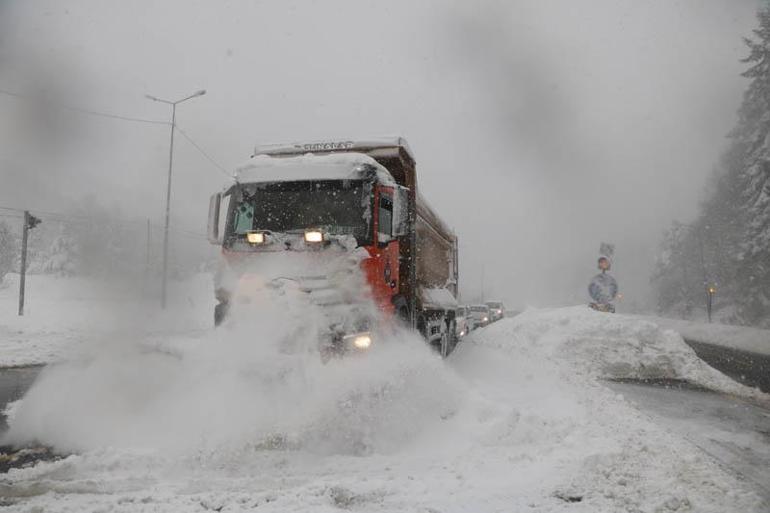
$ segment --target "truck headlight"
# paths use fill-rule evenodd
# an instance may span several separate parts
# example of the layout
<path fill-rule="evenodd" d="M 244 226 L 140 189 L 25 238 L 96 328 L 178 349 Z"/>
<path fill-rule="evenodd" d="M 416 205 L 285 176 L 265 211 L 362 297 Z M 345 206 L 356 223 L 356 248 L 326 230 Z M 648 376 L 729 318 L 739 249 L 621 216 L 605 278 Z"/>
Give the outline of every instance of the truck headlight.
<path fill-rule="evenodd" d="M 370 332 L 362 332 L 354 334 L 343 336 L 343 343 L 356 349 L 367 349 L 371 346 L 372 342 L 372 338 Z"/>
<path fill-rule="evenodd" d="M 323 242 L 324 239 L 323 234 L 320 230 L 309 230 L 304 233 L 304 238 L 305 242 L 316 243 Z"/>
<path fill-rule="evenodd" d="M 265 234 L 261 232 L 247 232 L 246 237 L 247 241 L 251 244 L 263 244 L 265 241 Z"/>

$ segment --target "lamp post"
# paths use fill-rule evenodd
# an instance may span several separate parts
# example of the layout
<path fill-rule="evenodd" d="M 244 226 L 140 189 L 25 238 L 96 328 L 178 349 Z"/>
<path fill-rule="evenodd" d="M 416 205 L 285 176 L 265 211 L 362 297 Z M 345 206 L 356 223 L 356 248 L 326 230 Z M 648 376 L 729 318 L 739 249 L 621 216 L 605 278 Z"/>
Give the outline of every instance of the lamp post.
<path fill-rule="evenodd" d="M 713 297 L 716 292 L 716 286 L 713 284 L 707 284 L 707 306 L 708 320 L 710 324 L 712 321 L 712 315 Z"/>
<path fill-rule="evenodd" d="M 175 101 L 166 100 L 149 95 L 145 95 L 147 99 L 157 102 L 164 103 L 172 106 L 172 112 L 169 159 L 167 185 L 166 197 L 163 252 L 162 279 L 161 306 L 165 310 L 167 295 L 167 279 L 168 257 L 169 226 L 170 216 L 170 207 L 172 175 L 174 140 L 176 106 L 181 103 L 186 101 L 206 94 L 206 90 L 199 90 L 191 95 Z"/>

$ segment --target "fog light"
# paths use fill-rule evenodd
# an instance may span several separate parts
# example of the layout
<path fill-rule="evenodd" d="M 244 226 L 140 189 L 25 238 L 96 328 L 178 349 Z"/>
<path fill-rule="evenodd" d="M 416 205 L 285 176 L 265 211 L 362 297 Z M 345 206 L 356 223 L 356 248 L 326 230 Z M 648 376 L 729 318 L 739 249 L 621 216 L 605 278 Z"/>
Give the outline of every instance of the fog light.
<path fill-rule="evenodd" d="M 311 231 L 306 231 L 304 235 L 304 239 L 306 242 L 315 243 L 323 242 L 323 232 L 316 230 Z"/>
<path fill-rule="evenodd" d="M 247 241 L 252 244 L 261 244 L 265 242 L 265 234 L 260 232 L 248 232 L 246 235 Z"/>
<path fill-rule="evenodd" d="M 372 342 L 371 334 L 368 332 L 355 333 L 357 334 L 348 335 L 343 337 L 343 342 L 347 345 L 349 345 L 357 349 L 367 349 L 371 346 Z"/>

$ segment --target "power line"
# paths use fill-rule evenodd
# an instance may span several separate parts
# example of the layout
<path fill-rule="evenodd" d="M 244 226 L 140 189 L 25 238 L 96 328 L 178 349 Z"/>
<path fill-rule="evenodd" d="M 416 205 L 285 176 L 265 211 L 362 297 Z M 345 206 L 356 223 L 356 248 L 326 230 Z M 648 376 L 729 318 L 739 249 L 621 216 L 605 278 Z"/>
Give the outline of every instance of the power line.
<path fill-rule="evenodd" d="M 164 121 L 145 119 L 100 112 L 85 109 L 66 106 L 62 106 L 64 109 L 83 114 L 88 115 L 119 120 L 133 122 L 167 126 L 171 123 Z"/>
<path fill-rule="evenodd" d="M 124 121 L 150 124 L 167 126 L 171 124 L 170 122 L 127 116 L 81 108 L 64 105 L 60 105 L 59 108 L 73 112 L 93 116 Z M 207 160 L 228 178 L 234 177 L 225 167 L 220 164 L 212 157 L 183 130 L 176 123 L 175 127 L 186 140 Z M 28 101 L 36 99 L 30 96 L 2 89 L 0 89 L 0 93 Z"/>
<path fill-rule="evenodd" d="M 185 139 L 194 147 L 199 151 L 201 155 L 205 157 L 208 161 L 229 178 L 233 177 L 231 173 L 229 172 L 221 165 L 208 155 L 206 151 L 201 148 L 189 135 L 176 124 L 176 128 Z"/>
<path fill-rule="evenodd" d="M 153 120 L 109 113 L 65 105 L 58 105 L 58 108 L 86 115 L 111 119 L 133 122 L 168 126 L 170 123 L 166 121 Z M 4 94 L 13 97 L 28 101 L 34 101 L 36 98 L 6 90 L 0 89 L 0 94 Z"/>
<path fill-rule="evenodd" d="M 26 210 L 42 217 L 51 218 L 51 220 L 61 222 L 80 223 L 93 222 L 95 217 L 84 215 L 70 215 L 61 213 L 31 209 L 22 209 L 11 207 L 0 206 L 0 210 L 22 213 Z M 127 226 L 144 227 L 147 219 L 138 219 L 134 220 L 124 219 L 114 219 L 107 222 Z M 207 235 L 181 228 L 170 228 L 170 231 L 180 234 L 202 239 L 207 239 Z M 0 213 L 0 217 L 16 218 L 20 218 L 23 216 Z M 151 227 L 161 231 L 162 226 L 152 223 Z"/>

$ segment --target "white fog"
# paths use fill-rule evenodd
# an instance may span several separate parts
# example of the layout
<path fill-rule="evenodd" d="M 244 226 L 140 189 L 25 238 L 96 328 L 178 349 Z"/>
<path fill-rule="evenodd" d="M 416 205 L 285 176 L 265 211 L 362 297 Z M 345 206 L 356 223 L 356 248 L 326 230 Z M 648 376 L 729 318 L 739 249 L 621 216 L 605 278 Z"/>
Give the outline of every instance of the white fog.
<path fill-rule="evenodd" d="M 770 6 L 761 0 L 602 0 L 362 1 L 0 0 L 0 506 L 13 511 L 528 511 L 765 511 L 770 507 L 768 426 L 770 349 L 770 155 L 768 151 Z M 166 200 L 171 132 L 174 141 L 169 204 Z M 163 260 L 166 207 L 170 212 L 167 262 Z M 237 174 L 249 161 L 260 166 Z"/>

